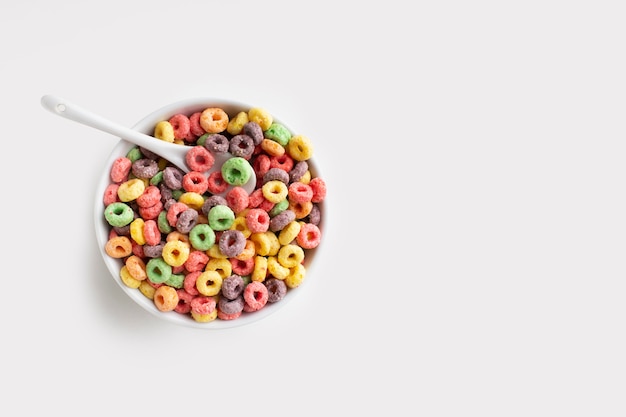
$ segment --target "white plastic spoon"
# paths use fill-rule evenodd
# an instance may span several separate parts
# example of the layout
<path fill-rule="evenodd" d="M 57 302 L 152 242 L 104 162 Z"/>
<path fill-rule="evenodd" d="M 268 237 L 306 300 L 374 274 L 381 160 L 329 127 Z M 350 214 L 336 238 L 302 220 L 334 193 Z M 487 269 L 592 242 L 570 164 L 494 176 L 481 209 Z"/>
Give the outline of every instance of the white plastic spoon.
<path fill-rule="evenodd" d="M 55 114 L 116 136 L 149 150 L 157 154 L 179 168 L 185 173 L 190 171 L 185 159 L 185 155 L 191 147 L 167 142 L 123 126 L 90 112 L 83 108 L 57 96 L 51 95 L 45 95 L 40 99 L 43 107 Z M 204 173 L 208 175 L 217 170 L 221 170 L 222 164 L 234 156 L 229 153 L 213 154 L 215 161 L 211 169 Z M 248 163 L 247 167 L 250 171 L 250 179 L 242 186 L 249 194 L 254 191 L 256 184 L 256 177 Z"/>

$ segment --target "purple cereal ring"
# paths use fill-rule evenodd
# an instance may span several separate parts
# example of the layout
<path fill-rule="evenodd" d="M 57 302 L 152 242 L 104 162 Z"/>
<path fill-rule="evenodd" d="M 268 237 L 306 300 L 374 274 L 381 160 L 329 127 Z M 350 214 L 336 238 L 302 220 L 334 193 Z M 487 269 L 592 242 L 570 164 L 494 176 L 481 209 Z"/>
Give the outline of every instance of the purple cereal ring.
<path fill-rule="evenodd" d="M 224 313 L 229 314 L 235 314 L 243 311 L 244 303 L 243 295 L 239 295 L 239 296 L 233 299 L 229 299 L 225 297 L 220 297 L 218 304 L 218 309 Z"/>
<path fill-rule="evenodd" d="M 288 224 L 295 220 L 296 217 L 295 212 L 289 209 L 286 209 L 272 218 L 270 221 L 269 229 L 273 232 L 276 232 L 281 230 Z"/>
<path fill-rule="evenodd" d="M 158 160 L 160 157 L 159 155 L 145 148 L 141 147 L 139 147 L 139 149 L 142 154 L 145 158 L 154 160 Z"/>
<path fill-rule="evenodd" d="M 177 217 L 175 228 L 181 233 L 189 233 L 193 227 L 197 224 L 198 217 L 198 213 L 195 209 L 189 208 L 179 214 L 178 219 Z"/>
<path fill-rule="evenodd" d="M 218 154 L 227 152 L 229 148 L 229 141 L 227 137 L 222 134 L 216 133 L 214 134 L 209 134 L 206 138 L 204 143 L 204 147 L 211 152 L 215 154 Z"/>
<path fill-rule="evenodd" d="M 165 242 L 160 242 L 159 244 L 155 245 L 143 245 L 143 252 L 146 257 L 151 258 L 157 258 L 161 256 Z"/>
<path fill-rule="evenodd" d="M 208 215 L 210 209 L 217 205 L 228 205 L 228 203 L 225 197 L 218 195 L 212 195 L 205 200 L 202 206 L 201 210 L 203 214 Z"/>
<path fill-rule="evenodd" d="M 285 282 L 274 277 L 270 277 L 264 281 L 264 283 L 268 291 L 268 303 L 273 303 L 279 301 L 286 295 L 287 289 Z"/>
<path fill-rule="evenodd" d="M 163 169 L 163 180 L 166 186 L 172 190 L 178 190 L 182 188 L 182 182 L 184 174 L 180 169 L 175 167 L 170 166 Z"/>
<path fill-rule="evenodd" d="M 321 220 L 321 213 L 320 209 L 318 205 L 314 203 L 308 216 L 308 223 L 311 223 L 318 226 Z"/>
<path fill-rule="evenodd" d="M 238 230 L 234 229 L 232 230 L 227 230 L 222 233 L 219 239 L 219 246 L 220 252 L 224 255 L 228 257 L 235 257 L 241 254 L 245 247 L 246 243 L 246 239 L 243 233 Z"/>
<path fill-rule="evenodd" d="M 289 174 L 290 182 L 296 182 L 301 180 L 304 175 L 308 170 L 309 169 L 307 161 L 298 161 L 290 171 Z"/>
<path fill-rule="evenodd" d="M 251 121 L 244 124 L 242 129 L 242 133 L 252 138 L 254 145 L 257 146 L 263 141 L 264 137 L 263 131 L 260 125 L 256 122 Z"/>
<path fill-rule="evenodd" d="M 232 300 L 236 298 L 242 294 L 245 286 L 244 280 L 241 276 L 236 274 L 233 274 L 222 280 L 221 292 L 222 296 L 230 300 Z"/>
<path fill-rule="evenodd" d="M 234 135 L 230 141 L 229 150 L 232 155 L 237 157 L 241 157 L 247 160 L 251 157 L 255 149 L 255 146 L 253 140 L 250 136 L 244 134 Z"/>
<path fill-rule="evenodd" d="M 288 173 L 282 169 L 278 168 L 271 168 L 263 175 L 263 184 L 274 180 L 278 180 L 282 182 L 286 185 L 290 184 L 289 183 L 290 177 Z"/>

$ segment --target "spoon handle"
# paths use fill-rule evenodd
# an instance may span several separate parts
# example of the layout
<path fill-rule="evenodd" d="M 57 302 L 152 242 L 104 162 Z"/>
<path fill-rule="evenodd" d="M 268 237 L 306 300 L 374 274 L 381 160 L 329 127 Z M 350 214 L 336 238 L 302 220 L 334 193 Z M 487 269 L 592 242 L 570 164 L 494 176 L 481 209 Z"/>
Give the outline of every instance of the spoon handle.
<path fill-rule="evenodd" d="M 156 138 L 150 136 L 118 124 L 91 112 L 58 96 L 50 95 L 44 95 L 41 99 L 42 106 L 53 113 L 63 117 L 111 134 L 131 142 L 137 145 L 150 149 Z"/>

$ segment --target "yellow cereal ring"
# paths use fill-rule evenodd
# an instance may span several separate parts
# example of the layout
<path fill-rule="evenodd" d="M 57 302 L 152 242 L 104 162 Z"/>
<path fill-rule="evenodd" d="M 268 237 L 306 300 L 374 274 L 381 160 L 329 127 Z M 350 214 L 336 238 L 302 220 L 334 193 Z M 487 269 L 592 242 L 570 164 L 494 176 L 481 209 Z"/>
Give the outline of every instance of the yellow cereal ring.
<path fill-rule="evenodd" d="M 262 193 L 265 199 L 275 204 L 280 202 L 286 198 L 288 194 L 288 188 L 286 184 L 279 180 L 271 180 L 262 185 Z"/>
<path fill-rule="evenodd" d="M 168 265 L 176 267 L 178 266 L 182 266 L 189 257 L 190 250 L 190 246 L 181 241 L 169 241 L 171 242 L 166 242 L 162 250 L 162 258 Z"/>
<path fill-rule="evenodd" d="M 132 277 L 126 266 L 124 264 L 120 270 L 120 277 L 123 283 L 128 287 L 135 289 L 139 287 L 141 283 L 141 281 L 136 279 Z"/>
<path fill-rule="evenodd" d="M 142 218 L 138 217 L 131 222 L 130 227 L 130 233 L 131 237 L 137 244 L 141 245 L 145 245 L 146 242 L 144 234 L 144 226 L 145 222 Z"/>
<path fill-rule="evenodd" d="M 254 281 L 263 282 L 267 276 L 268 260 L 265 256 L 255 256 L 255 262 L 253 271 L 251 274 L 251 280 Z"/>
<path fill-rule="evenodd" d="M 247 225 L 247 222 L 245 216 L 240 215 L 236 217 L 235 218 L 230 228 L 230 230 L 237 230 L 241 232 L 244 236 L 247 239 L 251 234 L 251 232 Z"/>
<path fill-rule="evenodd" d="M 200 322 L 205 323 L 210 322 L 216 319 L 217 317 L 218 310 L 217 308 L 212 311 L 212 312 L 207 314 L 203 314 L 197 313 L 192 310 L 190 312 L 191 316 L 196 322 Z"/>
<path fill-rule="evenodd" d="M 255 245 L 255 249 L 257 254 L 261 256 L 268 256 L 271 250 L 272 244 L 269 237 L 266 233 L 263 232 L 251 233 L 250 239 Z"/>
<path fill-rule="evenodd" d="M 269 242 L 270 240 L 270 250 L 268 255 L 272 256 L 277 255 L 278 252 L 281 247 L 281 245 L 278 240 L 278 237 L 274 232 L 270 231 L 265 231 L 267 232 L 263 232 L 267 235 Z"/>
<path fill-rule="evenodd" d="M 164 170 L 167 166 L 168 164 L 168 160 L 164 158 L 160 157 L 157 162 L 159 170 L 160 171 Z"/>
<path fill-rule="evenodd" d="M 140 281 L 146 280 L 147 276 L 146 269 L 146 265 L 142 258 L 136 255 L 132 255 L 125 260 L 125 266 L 133 279 Z"/>
<path fill-rule="evenodd" d="M 145 183 L 142 179 L 135 178 L 124 182 L 119 185 L 117 192 L 120 201 L 124 202 L 128 202 L 132 201 L 136 199 L 143 194 L 146 187 Z"/>
<path fill-rule="evenodd" d="M 303 261 L 305 256 L 303 248 L 297 245 L 291 244 L 287 244 L 289 245 L 282 246 L 278 252 L 277 258 L 279 263 L 283 266 L 287 268 L 292 268 L 298 265 Z"/>
<path fill-rule="evenodd" d="M 145 297 L 150 299 L 153 300 L 154 298 L 154 294 L 156 289 L 151 285 L 150 286 L 149 282 L 146 280 L 140 282 L 139 290 Z"/>
<path fill-rule="evenodd" d="M 215 244 L 209 248 L 205 253 L 212 259 L 214 258 L 217 259 L 224 259 L 228 257 L 222 253 L 219 248 L 219 244 Z"/>
<path fill-rule="evenodd" d="M 306 269 L 302 264 L 298 264 L 298 265 L 290 269 L 290 274 L 286 277 L 284 281 L 288 288 L 296 288 L 304 281 L 306 273 Z"/>
<path fill-rule="evenodd" d="M 182 139 L 176 139 L 172 142 L 175 144 L 181 145 L 185 145 L 186 144 L 184 140 Z"/>
<path fill-rule="evenodd" d="M 105 252 L 110 256 L 114 258 L 123 258 L 128 256 L 132 254 L 132 242 L 128 237 L 124 236 L 115 236 L 108 240 L 105 246 Z"/>
<path fill-rule="evenodd" d="M 230 261 L 226 258 L 210 258 L 205 267 L 205 271 L 215 271 L 219 273 L 223 280 L 232 274 L 232 265 Z"/>
<path fill-rule="evenodd" d="M 267 131 L 273 122 L 273 117 L 269 112 L 262 108 L 258 107 L 255 107 L 248 110 L 248 117 L 249 121 L 258 123 L 264 132 L 266 129 Z"/>
<path fill-rule="evenodd" d="M 200 211 L 204 203 L 204 197 L 200 194 L 196 192 L 186 192 L 181 194 L 178 201 L 185 204 L 191 208 Z"/>
<path fill-rule="evenodd" d="M 294 220 L 286 225 L 279 233 L 278 238 L 280 245 L 286 245 L 290 243 L 295 240 L 301 228 L 300 224 Z"/>
<path fill-rule="evenodd" d="M 263 139 L 260 145 L 261 149 L 265 151 L 268 155 L 278 157 L 284 155 L 286 151 L 284 147 L 279 143 L 273 140 L 269 139 Z"/>
<path fill-rule="evenodd" d="M 161 312 L 172 311 L 178 305 L 179 299 L 176 289 L 167 285 L 162 285 L 156 289 L 153 295 L 153 299 L 154 303 L 158 310 L 163 311 Z"/>
<path fill-rule="evenodd" d="M 294 135 L 289 141 L 286 146 L 286 151 L 294 160 L 299 161 L 303 161 L 307 160 L 311 158 L 313 154 L 313 148 L 311 142 L 309 138 L 303 135 Z"/>
<path fill-rule="evenodd" d="M 210 107 L 202 111 L 199 121 L 202 128 L 208 133 L 220 133 L 224 131 L 227 127 L 229 122 L 229 118 L 227 113 L 223 109 L 215 107 Z"/>
<path fill-rule="evenodd" d="M 308 169 L 299 181 L 300 182 L 307 185 L 310 183 L 312 175 L 310 171 Z"/>
<path fill-rule="evenodd" d="M 171 143 L 173 143 L 175 139 L 174 128 L 169 121 L 161 121 L 156 124 L 154 131 L 154 137 L 161 140 Z"/>
<path fill-rule="evenodd" d="M 293 211 L 296 219 L 302 219 L 309 215 L 312 209 L 313 205 L 312 201 L 308 201 L 300 203 L 290 201 L 289 206 L 289 210 Z"/>
<path fill-rule="evenodd" d="M 230 120 L 227 126 L 227 132 L 231 134 L 231 135 L 235 135 L 240 134 L 243 129 L 244 125 L 249 122 L 247 113 L 242 111 L 238 113 L 235 117 Z"/>
<path fill-rule="evenodd" d="M 280 264 L 278 260 L 275 256 L 267 257 L 267 269 L 271 275 L 278 279 L 284 280 L 290 273 L 290 269 Z"/>
<path fill-rule="evenodd" d="M 223 278 L 217 270 L 204 270 L 196 279 L 196 288 L 200 294 L 207 296 L 212 296 L 216 295 L 220 292 L 223 280 Z"/>
<path fill-rule="evenodd" d="M 256 253 L 256 249 L 255 245 L 253 241 L 249 239 L 247 239 L 244 248 L 244 250 L 238 255 L 235 258 L 242 261 L 247 260 L 253 257 Z"/>

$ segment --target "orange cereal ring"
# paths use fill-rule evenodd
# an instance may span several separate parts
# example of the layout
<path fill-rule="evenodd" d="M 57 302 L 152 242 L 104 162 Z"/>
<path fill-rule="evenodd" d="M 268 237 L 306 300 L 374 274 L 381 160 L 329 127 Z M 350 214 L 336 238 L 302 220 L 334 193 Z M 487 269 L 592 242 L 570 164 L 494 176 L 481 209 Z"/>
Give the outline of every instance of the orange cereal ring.
<path fill-rule="evenodd" d="M 285 148 L 277 142 L 266 138 L 262 140 L 260 145 L 262 150 L 263 150 L 268 154 L 273 157 L 277 157 L 283 155 L 285 152 Z"/>
<path fill-rule="evenodd" d="M 157 288 L 154 293 L 153 298 L 154 303 L 158 310 L 163 312 L 170 311 L 174 310 L 178 304 L 179 298 L 176 289 L 167 285 L 162 285 Z"/>
<path fill-rule="evenodd" d="M 202 128 L 208 133 L 220 133 L 227 129 L 229 121 L 229 116 L 223 109 L 214 107 L 205 108 L 201 113 L 199 121 Z"/>
<path fill-rule="evenodd" d="M 117 236 L 108 240 L 105 246 L 105 252 L 110 256 L 114 258 L 123 258 L 128 256 L 132 254 L 132 245 L 131 241 L 128 237 L 124 236 Z"/>
<path fill-rule="evenodd" d="M 289 210 L 294 211 L 296 219 L 302 219 L 310 214 L 314 204 L 310 201 L 300 203 L 296 202 L 291 202 L 290 200 L 289 206 Z"/>
<path fill-rule="evenodd" d="M 139 281 L 143 281 L 147 278 L 146 265 L 142 258 L 136 255 L 132 255 L 127 258 L 125 262 L 125 266 L 131 276 L 135 279 Z"/>
<path fill-rule="evenodd" d="M 235 259 L 241 260 L 245 260 L 251 258 L 256 254 L 256 250 L 254 242 L 251 240 L 247 239 L 245 244 L 244 249 L 240 254 L 235 257 Z"/>

